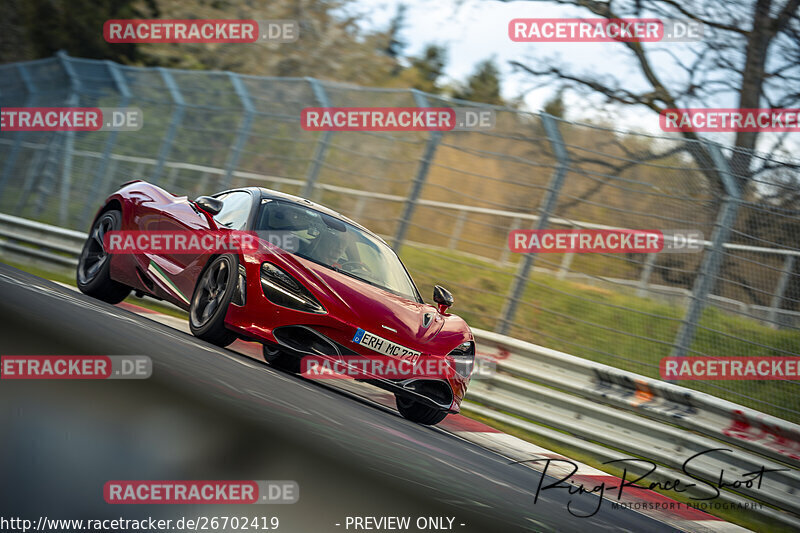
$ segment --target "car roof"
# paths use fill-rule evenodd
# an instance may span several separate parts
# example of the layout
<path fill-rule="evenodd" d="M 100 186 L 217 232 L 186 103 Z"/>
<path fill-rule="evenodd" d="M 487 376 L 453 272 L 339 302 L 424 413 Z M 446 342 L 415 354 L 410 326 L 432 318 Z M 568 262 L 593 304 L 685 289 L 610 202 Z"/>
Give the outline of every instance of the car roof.
<path fill-rule="evenodd" d="M 340 213 L 325 206 L 302 197 L 262 187 L 245 187 L 244 189 L 252 192 L 262 199 L 277 199 L 310 208 L 342 221 L 346 222 L 354 226 L 376 238 L 388 245 L 384 239 L 362 225 L 345 216 Z"/>

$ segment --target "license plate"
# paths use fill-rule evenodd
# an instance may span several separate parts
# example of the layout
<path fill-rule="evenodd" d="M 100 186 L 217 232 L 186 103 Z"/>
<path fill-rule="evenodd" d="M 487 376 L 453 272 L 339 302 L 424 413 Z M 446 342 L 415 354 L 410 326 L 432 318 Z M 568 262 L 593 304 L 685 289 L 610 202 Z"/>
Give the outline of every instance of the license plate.
<path fill-rule="evenodd" d="M 412 350 L 374 334 L 359 328 L 353 338 L 353 342 L 360 345 L 382 354 L 392 357 L 405 360 L 410 360 L 415 363 L 422 352 Z"/>

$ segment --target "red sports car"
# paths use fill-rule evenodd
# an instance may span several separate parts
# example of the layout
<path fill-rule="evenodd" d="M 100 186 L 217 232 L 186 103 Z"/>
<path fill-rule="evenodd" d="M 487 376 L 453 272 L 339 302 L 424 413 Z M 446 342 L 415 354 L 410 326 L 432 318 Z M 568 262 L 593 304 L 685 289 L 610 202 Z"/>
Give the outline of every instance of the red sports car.
<path fill-rule="evenodd" d="M 190 201 L 144 181 L 133 181 L 111 195 L 97 213 L 79 259 L 76 282 L 83 293 L 111 303 L 120 302 L 132 291 L 168 301 L 188 311 L 192 334 L 220 346 L 226 346 L 238 337 L 262 343 L 264 357 L 272 366 L 298 373 L 303 356 L 384 358 L 388 361 L 413 359 L 416 363 L 428 361 L 451 368 L 453 372 L 403 379 L 369 374 L 368 382 L 395 393 L 398 411 L 406 418 L 423 424 L 437 424 L 449 413 L 458 412 L 470 378 L 476 349 L 473 335 L 463 319 L 447 312 L 454 300 L 448 291 L 437 285 L 432 298 L 439 306 L 425 304 L 399 257 L 381 238 L 346 217 L 306 199 L 258 187 L 235 189 Z M 283 236 L 277 245 L 259 237 L 259 247 L 224 253 L 162 253 L 149 250 L 120 253 L 108 251 L 108 234 L 131 232 L 175 232 L 179 231 L 242 232 Z"/>

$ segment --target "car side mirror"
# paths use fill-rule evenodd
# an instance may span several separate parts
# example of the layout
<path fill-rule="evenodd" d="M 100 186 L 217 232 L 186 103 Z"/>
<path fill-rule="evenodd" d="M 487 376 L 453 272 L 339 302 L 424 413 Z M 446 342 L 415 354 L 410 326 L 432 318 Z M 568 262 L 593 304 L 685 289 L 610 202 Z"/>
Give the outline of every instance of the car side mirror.
<path fill-rule="evenodd" d="M 194 200 L 194 203 L 200 208 L 208 213 L 213 216 L 218 214 L 222 210 L 223 204 L 221 200 L 211 197 L 207 196 L 201 196 Z"/>
<path fill-rule="evenodd" d="M 441 314 L 445 314 L 448 308 L 452 306 L 454 302 L 454 299 L 451 293 L 446 289 L 439 285 L 435 285 L 433 293 L 433 298 L 434 302 L 438 304 L 438 309 Z"/>

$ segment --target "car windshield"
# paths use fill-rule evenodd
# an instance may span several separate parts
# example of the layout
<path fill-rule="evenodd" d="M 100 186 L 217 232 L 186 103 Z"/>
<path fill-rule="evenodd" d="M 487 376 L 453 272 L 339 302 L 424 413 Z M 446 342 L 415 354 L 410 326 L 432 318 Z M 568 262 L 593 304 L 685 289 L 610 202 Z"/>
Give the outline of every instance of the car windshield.
<path fill-rule="evenodd" d="M 353 225 L 321 212 L 290 202 L 271 199 L 264 199 L 254 230 L 268 233 L 270 242 L 301 257 L 411 300 L 419 301 L 418 293 L 410 277 L 394 251 L 382 241 Z"/>

